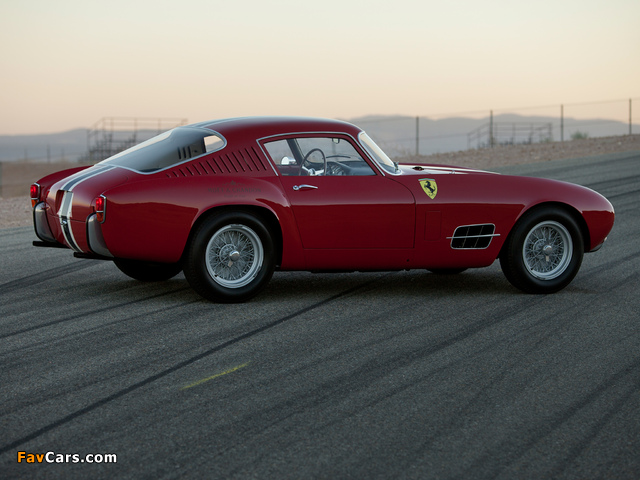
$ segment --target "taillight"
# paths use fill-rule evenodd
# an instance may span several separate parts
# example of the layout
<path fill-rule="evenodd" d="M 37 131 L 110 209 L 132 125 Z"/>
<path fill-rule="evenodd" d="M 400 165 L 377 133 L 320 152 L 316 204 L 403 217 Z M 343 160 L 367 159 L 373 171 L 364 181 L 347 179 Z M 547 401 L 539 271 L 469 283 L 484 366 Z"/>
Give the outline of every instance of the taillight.
<path fill-rule="evenodd" d="M 100 196 L 95 199 L 95 204 L 96 218 L 99 223 L 103 223 L 105 219 L 106 205 L 106 197 L 103 195 Z"/>
<path fill-rule="evenodd" d="M 41 189 L 40 185 L 37 183 L 35 183 L 30 186 L 30 193 L 32 208 L 39 202 L 40 195 Z"/>

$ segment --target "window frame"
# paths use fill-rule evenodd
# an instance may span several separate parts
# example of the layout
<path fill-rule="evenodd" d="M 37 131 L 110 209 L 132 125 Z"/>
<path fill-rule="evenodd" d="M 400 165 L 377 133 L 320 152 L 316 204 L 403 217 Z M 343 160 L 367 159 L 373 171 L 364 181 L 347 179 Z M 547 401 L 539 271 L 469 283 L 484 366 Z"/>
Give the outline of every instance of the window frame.
<path fill-rule="evenodd" d="M 257 139 L 258 144 L 266 157 L 269 160 L 276 171 L 278 176 L 284 176 L 278 167 L 277 160 L 272 158 L 267 149 L 265 144 L 268 143 L 281 140 L 294 140 L 300 138 L 337 138 L 347 141 L 355 151 L 372 170 L 373 175 L 362 175 L 365 176 L 386 176 L 385 171 L 373 160 L 365 149 L 352 135 L 342 132 L 294 132 L 290 133 L 273 135 Z M 290 147 L 297 162 L 302 159 L 302 153 L 299 149 L 297 142 L 292 142 L 296 147 L 297 151 Z"/>

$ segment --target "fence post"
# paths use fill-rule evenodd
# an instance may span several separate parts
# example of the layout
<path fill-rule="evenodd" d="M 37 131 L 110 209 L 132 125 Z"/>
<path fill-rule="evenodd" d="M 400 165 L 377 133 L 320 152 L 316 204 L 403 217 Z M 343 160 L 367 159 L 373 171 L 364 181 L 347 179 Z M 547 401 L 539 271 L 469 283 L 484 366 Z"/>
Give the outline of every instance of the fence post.
<path fill-rule="evenodd" d="M 418 156 L 419 154 L 419 116 L 416 116 L 416 148 L 415 155 Z"/>
<path fill-rule="evenodd" d="M 561 103 L 561 113 L 560 126 L 560 130 L 561 142 L 565 141 L 564 140 L 564 121 L 563 106 Z"/>
<path fill-rule="evenodd" d="M 493 125 L 493 112 L 494 111 L 490 110 L 490 114 L 489 133 L 489 142 L 490 148 L 493 148 L 494 146 Z"/>

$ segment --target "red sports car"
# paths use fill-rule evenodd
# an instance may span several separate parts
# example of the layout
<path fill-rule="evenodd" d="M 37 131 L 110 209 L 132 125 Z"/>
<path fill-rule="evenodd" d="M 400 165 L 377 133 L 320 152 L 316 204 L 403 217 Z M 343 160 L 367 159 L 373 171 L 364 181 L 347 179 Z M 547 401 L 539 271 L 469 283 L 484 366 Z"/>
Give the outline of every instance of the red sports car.
<path fill-rule="evenodd" d="M 345 122 L 313 118 L 259 117 L 216 120 L 175 128 L 97 164 L 51 174 L 31 186 L 36 246 L 70 248 L 76 257 L 112 260 L 123 273 L 142 281 L 166 280 L 183 271 L 190 285 L 205 298 L 220 302 L 242 302 L 254 296 L 269 282 L 274 270 L 359 271 L 426 269 L 438 273 L 457 273 L 469 268 L 490 266 L 498 257 L 506 277 L 515 287 L 530 293 L 551 293 L 566 287 L 578 272 L 584 253 L 600 249 L 614 223 L 614 208 L 604 197 L 588 188 L 552 180 L 510 176 L 462 168 L 427 165 L 397 165 L 360 128 Z"/>

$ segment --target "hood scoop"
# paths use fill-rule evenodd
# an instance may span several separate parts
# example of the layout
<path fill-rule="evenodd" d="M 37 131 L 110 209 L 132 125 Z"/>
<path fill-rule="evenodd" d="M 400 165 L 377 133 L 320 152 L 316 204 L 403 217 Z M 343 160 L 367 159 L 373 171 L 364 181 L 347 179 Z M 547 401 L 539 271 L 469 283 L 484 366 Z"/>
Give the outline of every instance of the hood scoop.
<path fill-rule="evenodd" d="M 420 175 L 428 174 L 432 175 L 443 174 L 473 174 L 477 173 L 482 174 L 495 174 L 495 173 L 486 171 L 463 167 L 431 165 L 420 165 L 404 164 L 400 166 L 404 173 L 411 174 L 422 174 Z"/>
<path fill-rule="evenodd" d="M 465 169 L 458 169 L 450 167 L 441 167 L 426 165 L 414 165 L 410 166 L 405 166 L 412 170 L 418 172 L 430 174 L 455 174 L 466 173 Z M 407 172 L 407 170 L 404 171 Z"/>

